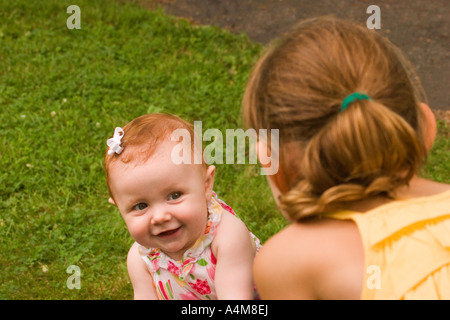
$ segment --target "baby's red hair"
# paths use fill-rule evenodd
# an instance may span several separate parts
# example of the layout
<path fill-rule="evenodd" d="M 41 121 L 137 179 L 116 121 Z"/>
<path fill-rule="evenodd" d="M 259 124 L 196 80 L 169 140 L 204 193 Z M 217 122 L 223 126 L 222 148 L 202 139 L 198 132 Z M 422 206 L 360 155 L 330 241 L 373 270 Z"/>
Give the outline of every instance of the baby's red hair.
<path fill-rule="evenodd" d="M 123 127 L 124 133 L 123 137 L 121 141 L 123 150 L 120 154 L 114 153 L 113 155 L 109 155 L 106 149 L 104 160 L 106 175 L 106 179 L 110 195 L 112 196 L 110 187 L 109 174 L 110 169 L 113 164 L 119 161 L 123 163 L 128 163 L 133 162 L 142 163 L 148 160 L 154 153 L 158 146 L 161 142 L 171 140 L 171 134 L 177 129 L 184 129 L 189 132 L 191 139 L 191 146 L 193 151 L 195 135 L 193 125 L 177 116 L 168 114 L 158 113 L 153 113 L 141 116 L 131 121 Z M 207 165 L 203 160 L 203 166 Z"/>

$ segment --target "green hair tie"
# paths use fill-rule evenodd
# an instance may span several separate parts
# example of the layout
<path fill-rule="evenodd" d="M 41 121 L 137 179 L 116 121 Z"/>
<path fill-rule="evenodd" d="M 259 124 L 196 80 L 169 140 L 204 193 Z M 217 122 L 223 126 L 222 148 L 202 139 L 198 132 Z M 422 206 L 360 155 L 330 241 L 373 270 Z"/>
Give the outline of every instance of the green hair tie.
<path fill-rule="evenodd" d="M 344 111 L 348 106 L 350 104 L 356 100 L 362 100 L 366 99 L 367 100 L 371 100 L 371 98 L 367 95 L 363 93 L 357 92 L 356 92 L 347 96 L 343 101 L 341 105 L 341 111 Z"/>

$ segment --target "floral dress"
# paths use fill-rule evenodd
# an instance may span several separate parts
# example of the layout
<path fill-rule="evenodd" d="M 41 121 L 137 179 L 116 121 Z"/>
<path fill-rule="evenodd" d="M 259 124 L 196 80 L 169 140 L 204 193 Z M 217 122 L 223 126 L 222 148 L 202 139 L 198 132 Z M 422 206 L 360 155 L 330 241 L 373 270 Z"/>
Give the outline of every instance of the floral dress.
<path fill-rule="evenodd" d="M 208 206 L 209 215 L 205 233 L 196 241 L 192 247 L 185 252 L 181 261 L 176 261 L 157 248 L 147 248 L 138 244 L 139 252 L 141 256 L 146 263 L 153 277 L 153 283 L 159 299 L 164 300 L 188 300 L 205 299 L 212 300 L 217 299 L 214 281 L 215 276 L 216 258 L 213 253 L 211 248 L 211 244 L 213 240 L 222 215 L 222 209 L 226 210 L 234 215 L 236 215 L 232 208 L 218 198 L 214 196 Z M 249 231 L 256 244 L 257 251 L 260 247 L 260 240 Z"/>

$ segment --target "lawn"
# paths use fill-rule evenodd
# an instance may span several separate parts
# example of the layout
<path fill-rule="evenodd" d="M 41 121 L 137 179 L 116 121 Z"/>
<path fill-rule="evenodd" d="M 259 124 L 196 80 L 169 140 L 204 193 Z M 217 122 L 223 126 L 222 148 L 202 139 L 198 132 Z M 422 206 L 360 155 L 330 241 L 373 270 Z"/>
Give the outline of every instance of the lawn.
<path fill-rule="evenodd" d="M 0 0 L 0 182 L 0 299 L 131 299 L 132 291 L 126 268 L 126 255 L 132 240 L 116 208 L 109 204 L 103 169 L 103 157 L 106 147 L 106 139 L 112 136 L 114 129 L 145 113 L 162 111 L 176 114 L 191 121 L 202 121 L 203 128 L 234 129 L 242 127 L 240 103 L 248 73 L 263 48 L 243 35 L 234 35 L 214 27 L 192 25 L 184 20 L 167 16 L 161 11 L 148 11 L 133 3 L 125 4 L 114 1 L 77 0 L 77 4 L 81 10 L 81 29 L 67 29 L 66 21 L 70 15 L 65 11 L 72 2 L 57 0 L 30 1 L 24 0 Z M 277 211 L 264 177 L 260 175 L 258 165 L 217 164 L 215 191 L 231 205 L 248 226 L 263 242 L 287 224 Z M 440 120 L 438 137 L 423 175 L 450 183 L 449 126 Z M 81 272 L 80 289 L 69 289 L 67 268 L 77 266 Z"/>

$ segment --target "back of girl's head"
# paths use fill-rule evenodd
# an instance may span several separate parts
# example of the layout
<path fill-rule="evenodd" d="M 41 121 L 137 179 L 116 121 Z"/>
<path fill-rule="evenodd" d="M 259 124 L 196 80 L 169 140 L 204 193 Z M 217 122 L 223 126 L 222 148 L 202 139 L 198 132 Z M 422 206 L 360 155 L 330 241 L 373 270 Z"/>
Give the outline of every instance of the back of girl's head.
<path fill-rule="evenodd" d="M 418 103 L 424 99 L 419 81 L 409 64 L 397 48 L 374 31 L 350 22 L 331 17 L 322 17 L 303 21 L 282 39 L 259 60 L 250 77 L 243 101 L 244 115 L 247 126 L 257 129 L 280 129 L 280 159 L 288 190 L 280 199 L 284 210 L 295 220 L 333 210 L 345 203 L 381 194 L 392 196 L 395 188 L 407 183 L 418 170 L 426 155 L 423 136 L 424 117 Z M 346 97 L 355 92 L 362 92 L 368 95 L 372 100 L 357 100 L 341 112 L 341 104 Z M 288 159 L 288 148 L 295 146 L 302 150 L 301 159 Z"/>
<path fill-rule="evenodd" d="M 109 171 L 112 165 L 117 162 L 138 164 L 143 163 L 149 159 L 155 152 L 159 144 L 164 141 L 171 141 L 171 136 L 174 131 L 178 129 L 186 130 L 189 134 L 191 139 L 191 146 L 194 151 L 195 134 L 192 124 L 174 115 L 159 113 L 154 113 L 141 116 L 131 121 L 123 127 L 124 133 L 120 143 L 124 150 L 119 154 L 115 153 L 109 156 L 108 149 L 105 154 L 104 160 L 107 184 L 111 194 L 109 183 Z"/>

